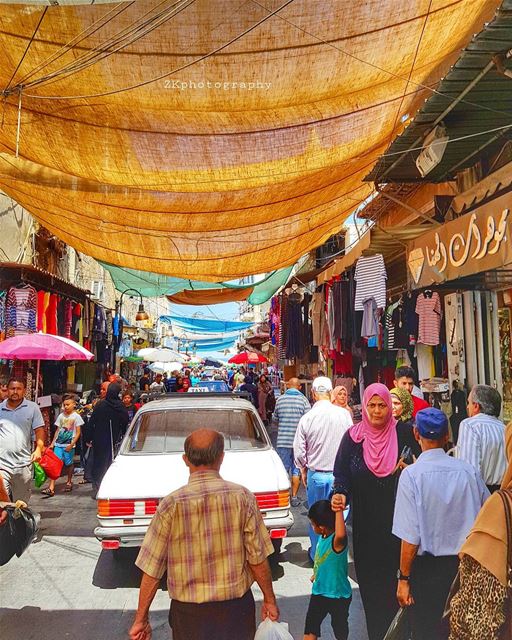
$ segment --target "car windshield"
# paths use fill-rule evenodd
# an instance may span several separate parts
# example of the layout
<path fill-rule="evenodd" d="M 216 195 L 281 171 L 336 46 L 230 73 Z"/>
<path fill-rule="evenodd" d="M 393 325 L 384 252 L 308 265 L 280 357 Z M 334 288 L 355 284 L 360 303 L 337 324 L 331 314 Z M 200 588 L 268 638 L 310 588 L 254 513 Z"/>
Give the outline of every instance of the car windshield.
<path fill-rule="evenodd" d="M 268 446 L 256 416 L 250 411 L 243 409 L 209 409 L 203 408 L 191 409 L 167 409 L 141 412 L 131 427 L 127 437 L 123 444 L 122 453 L 128 454 L 137 453 L 170 453 L 183 452 L 185 439 L 195 429 L 206 427 L 217 430 L 223 434 L 225 442 L 225 450 L 229 451 L 262 449 Z"/>

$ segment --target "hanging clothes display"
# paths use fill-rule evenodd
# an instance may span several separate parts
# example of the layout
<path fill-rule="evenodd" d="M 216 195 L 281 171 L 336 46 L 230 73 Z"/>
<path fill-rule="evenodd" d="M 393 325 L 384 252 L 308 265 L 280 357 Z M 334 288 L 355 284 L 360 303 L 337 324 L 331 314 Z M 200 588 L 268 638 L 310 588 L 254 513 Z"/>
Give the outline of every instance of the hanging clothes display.
<path fill-rule="evenodd" d="M 6 309 L 7 291 L 3 290 L 0 293 L 0 341 L 3 341 L 6 337 Z"/>
<path fill-rule="evenodd" d="M 36 332 L 37 328 L 37 294 L 34 288 L 29 285 L 22 285 L 18 287 L 11 287 L 8 293 L 6 303 L 6 337 L 13 337 Z"/>
<path fill-rule="evenodd" d="M 312 335 L 313 345 L 317 346 L 321 346 L 323 337 L 322 330 L 323 325 L 322 316 L 326 317 L 324 311 L 323 293 L 318 291 L 318 292 L 313 293 L 312 298 L 310 315 L 312 326 Z"/>
<path fill-rule="evenodd" d="M 354 277 L 356 281 L 355 303 L 354 307 L 356 311 L 364 311 L 363 301 L 370 297 L 374 297 L 379 309 L 384 309 L 386 304 L 386 287 L 387 273 L 382 254 L 377 254 L 370 257 L 362 257 L 357 260 Z"/>
<path fill-rule="evenodd" d="M 379 318 L 376 300 L 374 297 L 369 297 L 363 301 L 363 318 L 361 332 L 361 336 L 367 338 L 375 336 L 378 336 L 379 330 Z"/>
<path fill-rule="evenodd" d="M 442 313 L 441 301 L 438 293 L 430 290 L 426 290 L 418 296 L 415 309 L 419 319 L 418 342 L 425 345 L 435 346 L 439 344 Z"/>

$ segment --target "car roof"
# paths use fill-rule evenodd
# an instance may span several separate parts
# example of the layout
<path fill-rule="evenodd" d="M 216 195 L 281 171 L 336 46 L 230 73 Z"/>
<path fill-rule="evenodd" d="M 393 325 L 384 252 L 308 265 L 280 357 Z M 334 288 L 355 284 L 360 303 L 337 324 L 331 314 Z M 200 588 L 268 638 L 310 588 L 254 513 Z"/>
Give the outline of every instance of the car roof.
<path fill-rule="evenodd" d="M 242 409 L 256 412 L 252 403 L 242 398 L 235 396 L 230 393 L 223 395 L 211 393 L 209 394 L 176 394 L 157 400 L 153 400 L 142 406 L 139 411 L 140 413 L 150 411 L 166 409 L 181 409 L 185 408 L 198 409 Z"/>

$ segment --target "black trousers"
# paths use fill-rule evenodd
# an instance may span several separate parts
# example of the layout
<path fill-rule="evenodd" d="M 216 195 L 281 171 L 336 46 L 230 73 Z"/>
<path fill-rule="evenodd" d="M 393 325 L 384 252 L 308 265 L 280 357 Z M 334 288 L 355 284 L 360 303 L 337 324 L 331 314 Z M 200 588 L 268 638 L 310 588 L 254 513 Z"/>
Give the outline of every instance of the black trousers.
<path fill-rule="evenodd" d="M 321 635 L 321 625 L 326 616 L 330 614 L 332 627 L 336 640 L 347 640 L 349 631 L 348 625 L 349 607 L 351 602 L 351 598 L 329 598 L 324 596 L 312 594 L 306 616 L 305 627 L 304 634 L 312 634 L 318 637 Z"/>
<path fill-rule="evenodd" d="M 240 598 L 224 601 L 200 603 L 188 603 L 175 600 L 171 601 L 169 616 L 169 621 L 173 634 L 173 640 L 253 640 L 256 630 L 254 598 L 250 589 Z"/>
<path fill-rule="evenodd" d="M 447 640 L 449 633 L 442 623 L 442 616 L 451 585 L 457 573 L 459 560 L 457 556 L 417 556 L 414 562 L 411 578 L 411 590 L 416 604 L 411 607 L 411 620 L 413 640 Z"/>

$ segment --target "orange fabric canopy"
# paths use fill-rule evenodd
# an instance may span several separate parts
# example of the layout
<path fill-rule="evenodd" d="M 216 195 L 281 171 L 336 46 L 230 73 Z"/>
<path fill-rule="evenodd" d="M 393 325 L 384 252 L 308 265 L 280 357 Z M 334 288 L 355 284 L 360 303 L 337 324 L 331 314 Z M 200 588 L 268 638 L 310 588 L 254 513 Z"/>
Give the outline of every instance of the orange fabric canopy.
<path fill-rule="evenodd" d="M 0 143 L 0 188 L 19 202 L 52 232 L 78 250 L 111 264 L 198 280 L 217 281 L 265 272 L 294 263 L 302 254 L 325 241 L 369 194 L 371 187 L 361 181 L 397 132 L 402 114 L 411 113 L 430 92 L 421 86 L 434 86 L 470 38 L 493 14 L 497 0 L 300 0 L 150 0 L 138 2 L 84 6 L 48 6 L 3 5 L 0 14 L 0 87 L 4 96 Z"/>
<path fill-rule="evenodd" d="M 248 298 L 253 290 L 253 286 L 241 289 L 227 289 L 229 288 L 220 289 L 184 290 L 176 294 L 166 296 L 168 300 L 172 303 L 190 305 L 207 305 L 221 303 L 242 301 Z"/>

